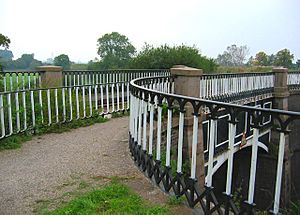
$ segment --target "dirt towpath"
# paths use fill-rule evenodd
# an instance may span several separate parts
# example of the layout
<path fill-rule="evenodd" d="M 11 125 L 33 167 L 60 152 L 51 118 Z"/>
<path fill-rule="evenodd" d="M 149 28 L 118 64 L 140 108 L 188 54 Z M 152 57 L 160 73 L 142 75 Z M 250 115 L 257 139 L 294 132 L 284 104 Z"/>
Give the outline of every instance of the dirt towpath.
<path fill-rule="evenodd" d="M 114 177 L 123 181 L 144 198 L 153 202 L 161 204 L 166 204 L 169 197 L 151 184 L 137 168 L 129 155 L 128 146 L 128 117 L 110 119 L 108 122 L 72 130 L 72 131 L 59 134 L 49 134 L 34 137 L 31 141 L 24 143 L 20 149 L 0 152 L 0 214 L 6 215 L 17 214 L 36 214 L 52 208 L 54 209 L 59 205 L 70 200 L 74 196 L 102 185 L 108 182 Z M 180 206 L 174 210 L 178 214 L 192 214 L 192 210 L 184 206 Z"/>

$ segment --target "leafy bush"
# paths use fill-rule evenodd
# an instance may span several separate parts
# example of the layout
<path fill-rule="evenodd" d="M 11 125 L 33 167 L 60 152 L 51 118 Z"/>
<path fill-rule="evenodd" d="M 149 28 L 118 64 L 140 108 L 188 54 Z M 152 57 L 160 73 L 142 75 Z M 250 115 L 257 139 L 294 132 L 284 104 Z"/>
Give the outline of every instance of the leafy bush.
<path fill-rule="evenodd" d="M 155 48 L 152 46 L 146 44 L 146 45 L 143 49 L 136 57 L 131 59 L 129 63 L 129 68 L 150 69 L 168 69 L 176 65 L 183 65 L 191 67 L 203 69 L 206 72 L 211 72 L 216 70 L 217 66 L 213 59 L 210 59 L 204 56 L 202 56 L 197 48 L 184 45 L 176 46 L 171 47 L 167 45 L 163 45 L 159 47 Z"/>

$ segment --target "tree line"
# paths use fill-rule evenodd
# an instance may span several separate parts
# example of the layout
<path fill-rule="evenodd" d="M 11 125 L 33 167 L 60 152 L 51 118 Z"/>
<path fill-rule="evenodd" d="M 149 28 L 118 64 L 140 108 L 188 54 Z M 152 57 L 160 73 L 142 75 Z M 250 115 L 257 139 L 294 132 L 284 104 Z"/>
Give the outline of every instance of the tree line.
<path fill-rule="evenodd" d="M 249 48 L 246 46 L 240 46 L 232 45 L 227 47 L 226 51 L 223 52 L 223 54 L 219 54 L 216 60 L 217 65 L 228 66 L 282 66 L 288 68 L 299 68 L 300 66 L 300 59 L 297 60 L 296 64 L 293 64 L 294 56 L 288 49 L 283 49 L 279 51 L 275 54 L 267 55 L 265 52 L 261 51 L 257 53 L 254 57 L 252 55 L 247 62 L 247 57 L 249 54 Z"/>
<path fill-rule="evenodd" d="M 297 60 L 296 64 L 293 64 L 294 56 L 287 48 L 279 51 L 275 54 L 268 55 L 262 51 L 258 52 L 254 57 L 247 58 L 250 52 L 248 47 L 246 45 L 240 46 L 234 45 L 228 46 L 226 50 L 215 59 L 209 58 L 202 55 L 197 47 L 182 45 L 176 46 L 162 45 L 158 47 L 155 47 L 146 43 L 140 52 L 138 54 L 135 48 L 129 41 L 127 37 L 116 32 L 112 32 L 112 33 L 104 35 L 98 39 L 97 43 L 100 59 L 96 59 L 88 63 L 88 69 L 106 69 L 129 68 L 147 68 L 151 69 L 164 68 L 169 68 L 177 64 L 182 64 L 188 66 L 202 69 L 206 72 L 214 72 L 218 66 L 236 67 L 247 66 L 282 66 L 287 68 L 298 69 L 300 68 L 300 59 Z"/>
<path fill-rule="evenodd" d="M 143 46 L 141 51 L 137 53 L 136 48 L 132 45 L 127 37 L 116 32 L 112 32 L 112 33 L 104 35 L 97 40 L 98 54 L 101 59 L 96 59 L 88 63 L 88 69 L 112 69 L 127 68 L 131 69 L 138 68 L 142 69 L 145 68 L 152 69 L 165 68 L 169 68 L 177 64 L 182 64 L 187 66 L 201 68 L 205 71 L 214 71 L 218 65 L 212 59 L 202 55 L 197 47 L 193 46 L 192 47 L 184 45 L 174 46 L 170 46 L 166 44 L 158 47 L 155 47 L 147 43 Z"/>
<path fill-rule="evenodd" d="M 137 52 L 135 47 L 131 43 L 127 37 L 117 32 L 113 32 L 102 35 L 97 41 L 97 51 L 99 58 L 89 61 L 87 65 L 80 65 L 80 69 L 100 70 L 105 69 L 133 69 L 138 68 L 159 69 L 170 68 L 174 65 L 182 64 L 188 66 L 202 69 L 206 72 L 215 72 L 219 66 L 231 67 L 252 66 L 283 66 L 287 68 L 300 68 L 300 59 L 297 60 L 296 64 L 293 64 L 294 55 L 287 49 L 280 50 L 275 54 L 268 55 L 262 51 L 258 52 L 255 56 L 248 58 L 249 54 L 249 49 L 246 45 L 238 46 L 234 44 L 228 47 L 223 53 L 218 55 L 216 59 L 209 58 L 201 54 L 200 50 L 195 46 L 180 45 L 172 46 L 165 44 L 158 47 L 145 43 L 141 50 Z M 34 59 L 34 54 L 24 54 L 19 58 L 13 61 L 13 54 L 9 49 L 10 39 L 0 33 L 0 47 L 6 48 L 0 51 L 0 69 L 2 65 L 6 69 L 33 69 L 37 66 L 44 65 L 41 61 Z M 70 69 L 74 65 L 66 54 L 61 54 L 45 63 L 61 66 L 65 69 Z"/>

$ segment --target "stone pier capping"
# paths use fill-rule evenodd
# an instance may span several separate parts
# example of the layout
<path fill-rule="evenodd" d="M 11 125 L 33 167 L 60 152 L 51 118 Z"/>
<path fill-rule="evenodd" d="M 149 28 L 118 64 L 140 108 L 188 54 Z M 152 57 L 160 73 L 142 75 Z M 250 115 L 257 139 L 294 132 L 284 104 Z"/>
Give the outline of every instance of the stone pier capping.
<path fill-rule="evenodd" d="M 275 75 L 274 86 L 274 97 L 277 98 L 284 98 L 289 96 L 290 95 L 287 84 L 288 73 L 288 69 L 286 68 L 280 67 L 276 67 L 272 70 Z"/>
<path fill-rule="evenodd" d="M 36 67 L 36 70 L 40 72 L 41 76 L 41 87 L 55 87 L 62 86 L 63 82 L 63 73 L 62 75 L 63 68 L 60 66 L 46 65 L 48 66 L 42 66 Z"/>
<path fill-rule="evenodd" d="M 182 65 L 176 65 L 172 67 L 170 71 L 172 76 L 175 76 L 174 91 L 175 94 L 183 95 L 188 96 L 195 97 L 199 98 L 200 94 L 200 84 L 199 86 L 201 76 L 203 75 L 203 70 L 189 67 Z"/>

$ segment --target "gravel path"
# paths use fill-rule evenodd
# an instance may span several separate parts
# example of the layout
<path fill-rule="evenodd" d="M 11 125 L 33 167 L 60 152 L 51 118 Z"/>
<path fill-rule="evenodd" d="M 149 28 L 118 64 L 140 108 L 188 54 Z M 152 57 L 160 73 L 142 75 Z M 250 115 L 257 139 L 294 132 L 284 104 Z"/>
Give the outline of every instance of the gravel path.
<path fill-rule="evenodd" d="M 31 141 L 24 143 L 20 149 L 0 152 L 0 214 L 34 214 L 42 212 L 38 208 L 48 208 L 51 201 L 54 210 L 57 205 L 69 200 L 65 198 L 70 193 L 86 187 L 107 183 L 112 176 L 125 179 L 125 182 L 144 198 L 154 202 L 167 202 L 168 197 L 150 183 L 136 167 L 129 154 L 128 147 L 128 117 L 112 119 L 108 122 L 85 127 L 59 134 L 49 134 L 34 137 Z M 183 209 L 185 214 L 188 212 Z"/>
<path fill-rule="evenodd" d="M 127 151 L 128 145 L 128 118 L 124 117 L 111 120 L 107 122 L 77 129 L 72 131 L 59 134 L 48 134 L 38 137 L 34 137 L 31 141 L 24 143 L 20 149 L 0 152 L 0 214 L 30 214 L 31 205 L 36 201 L 51 196 L 55 196 L 56 188 L 61 185 L 77 177 L 85 175 L 96 176 L 100 175 L 105 176 L 119 176 L 136 174 L 137 170 L 134 166 Z"/>

